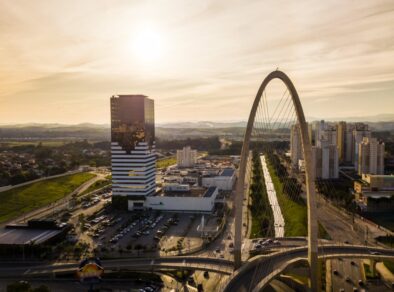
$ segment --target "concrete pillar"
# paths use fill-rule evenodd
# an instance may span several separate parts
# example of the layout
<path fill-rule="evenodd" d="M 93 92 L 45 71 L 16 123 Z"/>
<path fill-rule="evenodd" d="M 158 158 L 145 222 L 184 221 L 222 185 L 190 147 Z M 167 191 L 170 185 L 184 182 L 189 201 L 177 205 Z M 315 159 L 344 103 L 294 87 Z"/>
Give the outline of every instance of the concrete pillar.
<path fill-rule="evenodd" d="M 377 270 L 376 267 L 377 261 L 374 259 L 370 259 L 370 267 L 372 275 L 374 278 L 377 274 Z"/>

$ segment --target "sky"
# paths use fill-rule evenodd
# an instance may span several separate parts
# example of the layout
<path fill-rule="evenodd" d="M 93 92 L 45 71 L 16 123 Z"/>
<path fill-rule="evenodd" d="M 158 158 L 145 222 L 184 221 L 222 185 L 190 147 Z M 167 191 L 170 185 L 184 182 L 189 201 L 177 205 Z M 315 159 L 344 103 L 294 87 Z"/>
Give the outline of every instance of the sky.
<path fill-rule="evenodd" d="M 155 118 L 158 123 L 185 121 L 233 121 L 246 120 L 260 83 L 268 73 L 278 68 L 288 74 L 298 90 L 306 116 L 330 118 L 394 114 L 394 1 L 367 0 L 293 1 L 272 0 L 248 1 L 223 0 L 119 1 L 1 0 L 0 5 L 0 124 L 25 123 L 109 123 L 109 99 L 112 94 L 143 94 L 155 99 Z"/>

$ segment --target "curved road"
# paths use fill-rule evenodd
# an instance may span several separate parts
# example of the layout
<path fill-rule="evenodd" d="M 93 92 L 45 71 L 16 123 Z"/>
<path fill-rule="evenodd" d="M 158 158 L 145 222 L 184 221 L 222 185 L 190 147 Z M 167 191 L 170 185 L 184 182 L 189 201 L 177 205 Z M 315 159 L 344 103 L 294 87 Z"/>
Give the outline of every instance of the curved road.
<path fill-rule="evenodd" d="M 243 265 L 240 269 L 233 273 L 233 261 L 224 259 L 205 257 L 194 257 L 190 256 L 180 257 L 146 258 L 139 258 L 108 260 L 103 260 L 102 264 L 105 270 L 110 271 L 130 270 L 137 271 L 155 271 L 173 269 L 187 269 L 207 271 L 232 275 L 232 276 L 223 291 L 258 291 L 276 276 L 283 272 L 286 267 L 298 261 L 306 260 L 307 256 L 307 247 L 305 247 L 294 248 L 268 255 L 257 256 L 251 259 Z M 58 273 L 71 273 L 78 269 L 78 263 L 73 263 L 58 263 L 47 265 L 34 265 L 28 266 L 23 263 L 16 263 L 13 265 L 6 263 L 0 266 L 0 278 L 41 277 L 51 276 Z M 324 245 L 319 247 L 319 258 L 363 258 L 386 259 L 394 259 L 394 250 L 379 248 L 359 246 L 352 246 Z"/>
<path fill-rule="evenodd" d="M 107 260 L 102 260 L 102 265 L 104 270 L 111 271 L 127 270 L 140 271 L 152 271 L 172 269 L 187 269 L 207 271 L 230 275 L 233 271 L 233 261 L 223 259 L 203 257 L 165 257 L 161 258 L 138 258 Z M 39 276 L 39 277 L 48 276 L 59 273 L 70 273 L 74 272 L 78 269 L 79 263 L 74 262 L 72 263 L 59 263 L 44 265 L 34 265 L 28 266 L 23 263 L 15 264 L 11 267 L 10 264 L 5 264 L 0 266 L 0 278 L 26 277 Z"/>
<path fill-rule="evenodd" d="M 225 292 L 238 291 L 259 291 L 264 287 L 276 276 L 283 272 L 285 268 L 295 262 L 308 259 L 307 258 L 308 247 L 303 247 L 299 248 L 296 248 L 270 255 L 258 256 L 251 259 L 238 270 L 234 274 L 228 283 L 224 290 Z M 326 245 L 322 246 L 319 246 L 319 258 L 336 258 L 340 257 L 347 258 L 364 258 L 387 259 L 394 259 L 394 249 L 388 249 L 358 246 L 347 246 Z"/>

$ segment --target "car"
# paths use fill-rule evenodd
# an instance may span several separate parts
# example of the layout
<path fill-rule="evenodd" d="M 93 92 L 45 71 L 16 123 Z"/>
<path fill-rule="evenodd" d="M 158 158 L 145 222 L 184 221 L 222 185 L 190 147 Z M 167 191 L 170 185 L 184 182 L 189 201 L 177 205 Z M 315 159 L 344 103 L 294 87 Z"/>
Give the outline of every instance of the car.
<path fill-rule="evenodd" d="M 381 255 L 381 253 L 377 251 L 371 251 L 370 254 L 373 255 Z"/>
<path fill-rule="evenodd" d="M 262 247 L 262 245 L 258 244 L 257 243 L 254 247 L 254 249 L 261 249 Z"/>
<path fill-rule="evenodd" d="M 193 277 L 189 277 L 188 280 L 188 284 L 193 285 L 195 284 L 195 281 Z"/>

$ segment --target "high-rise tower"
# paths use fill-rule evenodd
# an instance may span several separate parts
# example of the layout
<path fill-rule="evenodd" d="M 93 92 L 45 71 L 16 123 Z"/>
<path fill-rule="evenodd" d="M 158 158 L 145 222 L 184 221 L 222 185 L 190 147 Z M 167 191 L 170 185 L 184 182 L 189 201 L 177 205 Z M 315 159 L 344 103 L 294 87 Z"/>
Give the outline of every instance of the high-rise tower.
<path fill-rule="evenodd" d="M 128 205 L 128 210 L 144 208 L 145 197 L 155 193 L 156 185 L 155 181 L 156 169 L 155 140 L 154 115 L 154 101 L 142 95 L 119 95 L 111 97 L 111 153 L 112 175 L 112 186 L 113 196 L 123 196 L 127 197 Z"/>

